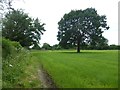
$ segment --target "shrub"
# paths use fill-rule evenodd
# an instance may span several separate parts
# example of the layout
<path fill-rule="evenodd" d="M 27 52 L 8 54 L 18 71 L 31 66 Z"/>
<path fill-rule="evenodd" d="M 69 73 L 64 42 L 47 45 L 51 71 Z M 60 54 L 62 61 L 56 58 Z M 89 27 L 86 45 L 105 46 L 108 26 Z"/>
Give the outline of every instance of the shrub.
<path fill-rule="evenodd" d="M 14 56 L 10 54 L 7 58 L 2 59 L 2 80 L 3 84 L 2 82 L 3 88 L 10 87 L 11 88 L 12 87 L 16 87 L 17 84 L 18 86 L 18 82 L 19 83 L 22 76 L 23 75 L 25 74 L 25 71 L 24 71 L 28 64 L 29 56 L 28 58 L 28 54 L 25 50 L 23 51 L 22 51 L 18 53 L 14 54 Z"/>
<path fill-rule="evenodd" d="M 2 38 L 2 57 L 5 58 L 12 53 L 13 48 L 10 41 L 4 38 Z"/>
<path fill-rule="evenodd" d="M 12 46 L 13 45 L 16 52 L 20 52 L 22 49 L 22 47 L 19 42 L 12 42 Z"/>
<path fill-rule="evenodd" d="M 18 43 L 20 42 L 11 41 L 7 39 L 3 38 L 2 39 L 2 56 L 3 58 L 7 58 L 10 54 L 14 54 L 19 52 L 20 50 L 21 52 L 22 46 Z"/>
<path fill-rule="evenodd" d="M 18 42 L 11 41 L 7 39 L 3 38 L 2 41 L 2 57 L 3 55 L 2 62 L 2 82 L 3 88 L 9 87 L 7 88 L 16 87 L 20 81 L 21 76 L 26 73 L 24 72 L 26 71 L 24 71 L 28 64 L 29 59 L 29 55 L 28 51 L 23 48 L 22 47 Z"/>

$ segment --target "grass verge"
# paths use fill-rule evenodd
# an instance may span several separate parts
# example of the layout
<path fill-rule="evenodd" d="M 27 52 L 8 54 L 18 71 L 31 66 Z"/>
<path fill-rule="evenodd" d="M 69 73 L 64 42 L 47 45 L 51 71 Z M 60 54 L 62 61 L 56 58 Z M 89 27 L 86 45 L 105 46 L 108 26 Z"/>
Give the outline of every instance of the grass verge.
<path fill-rule="evenodd" d="M 35 62 L 34 58 L 30 56 L 31 55 L 27 53 L 29 52 L 24 51 L 26 52 L 22 53 L 24 52 L 20 53 L 13 58 L 7 58 L 6 61 L 4 60 L 6 62 L 3 62 L 3 73 L 2 77 L 3 76 L 2 84 L 3 86 L 1 87 L 6 88 L 34 88 L 41 87 L 41 81 L 40 83 L 38 72 L 37 73 L 38 68 L 38 64 L 39 63 Z"/>
<path fill-rule="evenodd" d="M 25 49 L 21 47 L 21 46 L 18 42 L 14 42 L 6 39 L 2 39 L 2 53 L 3 51 L 2 56 L 3 56 L 2 61 L 2 88 L 30 88 L 39 87 L 41 86 L 38 73 L 37 71 L 38 69 L 38 64 L 34 57 L 32 57 L 28 50 Z"/>

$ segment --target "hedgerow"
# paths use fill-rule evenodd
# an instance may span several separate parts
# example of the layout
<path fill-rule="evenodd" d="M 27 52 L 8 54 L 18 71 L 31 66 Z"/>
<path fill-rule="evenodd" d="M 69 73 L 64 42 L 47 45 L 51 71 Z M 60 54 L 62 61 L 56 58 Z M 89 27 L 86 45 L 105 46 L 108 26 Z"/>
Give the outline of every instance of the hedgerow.
<path fill-rule="evenodd" d="M 11 41 L 7 39 L 3 38 L 2 41 L 2 82 L 3 88 L 10 87 L 21 87 L 19 83 L 20 82 L 20 78 L 21 78 L 23 74 L 25 74 L 24 70 L 28 63 L 29 58 L 29 54 L 27 50 L 26 50 L 17 42 Z"/>

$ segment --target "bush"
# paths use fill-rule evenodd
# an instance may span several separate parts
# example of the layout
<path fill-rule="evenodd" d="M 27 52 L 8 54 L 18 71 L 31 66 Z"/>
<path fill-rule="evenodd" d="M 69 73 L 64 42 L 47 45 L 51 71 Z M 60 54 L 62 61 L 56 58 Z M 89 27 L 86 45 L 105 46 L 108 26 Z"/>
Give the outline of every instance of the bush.
<path fill-rule="evenodd" d="M 3 38 L 2 41 L 2 54 L 3 52 L 2 57 L 3 55 L 2 62 L 2 82 L 3 88 L 4 88 L 8 87 L 6 88 L 16 87 L 18 85 L 19 87 L 20 78 L 21 78 L 24 73 L 25 75 L 25 71 L 24 71 L 27 66 L 29 62 L 28 63 L 29 59 L 29 55 L 28 50 L 26 50 L 23 48 L 22 47 L 18 42 L 11 41 L 7 39 Z"/>
<path fill-rule="evenodd" d="M 42 49 L 49 50 L 53 49 L 52 48 L 48 43 L 44 43 L 42 47 Z"/>
<path fill-rule="evenodd" d="M 113 44 L 109 46 L 110 51 L 111 50 L 116 50 L 120 48 L 116 45 L 114 44 Z"/>
<path fill-rule="evenodd" d="M 24 71 L 28 64 L 29 59 L 28 54 L 25 54 L 28 52 L 25 51 L 21 51 L 23 52 L 17 53 L 15 54 L 14 57 L 11 55 L 10 54 L 7 58 L 3 59 L 2 60 L 2 82 L 3 88 L 9 87 L 7 88 L 16 87 L 18 84 L 19 86 L 19 82 L 22 80 L 20 80 L 23 74 L 24 76 L 25 72 L 26 71 Z"/>
<path fill-rule="evenodd" d="M 10 55 L 12 53 L 13 47 L 10 41 L 6 39 L 3 38 L 2 41 L 2 57 L 5 58 L 9 56 L 7 55 Z"/>
<path fill-rule="evenodd" d="M 14 47 L 16 52 L 20 52 L 22 49 L 22 47 L 19 42 L 12 42 L 12 44 Z"/>
<path fill-rule="evenodd" d="M 52 50 L 58 50 L 62 49 L 60 45 L 58 44 L 56 44 L 52 46 Z"/>
<path fill-rule="evenodd" d="M 21 52 L 22 46 L 18 43 L 20 42 L 11 41 L 7 39 L 3 38 L 2 39 L 2 56 L 3 58 L 7 58 L 10 54 L 14 54 L 19 52 L 20 50 Z"/>

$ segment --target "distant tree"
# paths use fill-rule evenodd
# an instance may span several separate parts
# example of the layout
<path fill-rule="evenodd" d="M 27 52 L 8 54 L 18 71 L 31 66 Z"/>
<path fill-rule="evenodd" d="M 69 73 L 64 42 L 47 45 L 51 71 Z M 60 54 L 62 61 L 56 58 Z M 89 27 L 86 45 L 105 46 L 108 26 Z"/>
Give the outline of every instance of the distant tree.
<path fill-rule="evenodd" d="M 58 44 L 56 44 L 52 46 L 53 51 L 54 50 L 58 50 L 61 49 L 61 46 Z"/>
<path fill-rule="evenodd" d="M 118 50 L 120 50 L 120 45 L 116 46 L 118 47 Z"/>
<path fill-rule="evenodd" d="M 111 50 L 115 50 L 119 49 L 119 45 L 118 45 L 113 44 L 109 46 L 110 51 Z"/>
<path fill-rule="evenodd" d="M 93 46 L 97 45 L 98 47 L 99 43 L 103 42 L 104 44 L 104 41 L 106 42 L 106 40 L 103 40 L 101 39 L 106 39 L 102 36 L 102 32 L 103 34 L 104 30 L 108 30 L 110 28 L 107 25 L 106 16 L 102 15 L 101 16 L 97 14 L 97 11 L 93 8 L 88 8 L 84 10 L 73 10 L 67 14 L 64 15 L 62 19 L 58 22 L 59 28 L 58 26 L 59 30 L 58 33 L 57 38 L 59 41 L 60 46 L 64 47 L 64 48 L 73 46 L 77 46 L 77 51 L 79 54 L 80 50 L 80 44 L 81 46 L 84 45 L 95 45 Z"/>
<path fill-rule="evenodd" d="M 46 50 L 51 50 L 53 48 L 47 43 L 43 43 L 43 44 L 42 48 Z"/>
<path fill-rule="evenodd" d="M 3 21 L 2 36 L 13 41 L 17 41 L 18 42 L 24 47 L 30 48 L 28 47 L 32 45 L 34 49 L 34 45 L 36 48 L 36 45 L 38 45 L 41 38 L 41 36 L 45 30 L 44 27 L 45 24 L 43 23 L 42 25 L 40 22 L 37 17 L 37 19 L 35 19 L 35 20 L 29 17 L 28 14 L 25 13 L 21 10 L 15 10 L 11 11 L 5 15 L 5 19 L 4 17 Z"/>

